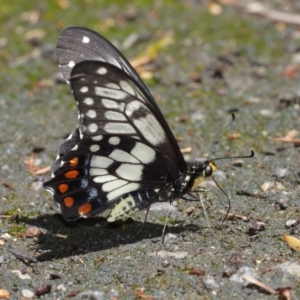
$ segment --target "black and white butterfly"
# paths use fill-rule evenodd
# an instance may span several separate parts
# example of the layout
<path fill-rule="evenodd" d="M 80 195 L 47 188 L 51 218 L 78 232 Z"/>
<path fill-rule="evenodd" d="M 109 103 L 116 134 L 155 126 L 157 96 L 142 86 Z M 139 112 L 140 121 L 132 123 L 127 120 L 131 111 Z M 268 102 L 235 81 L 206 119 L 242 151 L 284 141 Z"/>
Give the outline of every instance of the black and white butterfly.
<path fill-rule="evenodd" d="M 58 40 L 57 51 L 60 67 L 66 80 L 69 81 L 77 104 L 79 120 L 79 127 L 60 145 L 58 156 L 52 167 L 52 179 L 44 183 L 44 187 L 53 194 L 53 198 L 60 206 L 64 217 L 69 220 L 75 220 L 81 217 L 90 217 L 111 208 L 108 221 L 113 222 L 136 211 L 149 207 L 154 202 L 178 199 L 193 191 L 204 178 L 212 175 L 216 167 L 211 161 L 197 162 L 189 165 L 185 162 L 178 145 L 159 108 L 142 80 L 124 56 L 108 41 L 97 33 L 85 28 L 71 27 L 62 31 Z"/>

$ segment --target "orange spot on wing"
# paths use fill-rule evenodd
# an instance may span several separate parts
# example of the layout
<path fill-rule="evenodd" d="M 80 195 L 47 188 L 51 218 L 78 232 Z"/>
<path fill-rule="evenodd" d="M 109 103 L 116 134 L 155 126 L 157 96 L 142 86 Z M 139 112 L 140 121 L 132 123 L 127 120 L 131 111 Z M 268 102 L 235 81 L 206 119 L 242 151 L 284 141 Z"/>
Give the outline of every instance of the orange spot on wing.
<path fill-rule="evenodd" d="M 71 167 L 76 167 L 78 164 L 79 158 L 77 157 L 75 157 L 71 159 L 70 162 Z"/>
<path fill-rule="evenodd" d="M 87 214 L 91 211 L 92 207 L 90 203 L 85 203 L 85 204 L 79 207 L 78 212 L 80 214 L 86 215 Z"/>
<path fill-rule="evenodd" d="M 72 171 L 69 171 L 65 173 L 65 177 L 69 179 L 76 178 L 78 176 L 79 172 L 75 170 L 70 170 Z"/>
<path fill-rule="evenodd" d="M 71 197 L 65 197 L 64 199 L 64 203 L 66 207 L 70 207 L 69 208 L 73 206 L 74 202 L 74 199 Z"/>
<path fill-rule="evenodd" d="M 67 192 L 68 188 L 69 188 L 68 184 L 60 184 L 58 187 L 58 188 L 60 192 L 60 193 L 64 193 Z"/>

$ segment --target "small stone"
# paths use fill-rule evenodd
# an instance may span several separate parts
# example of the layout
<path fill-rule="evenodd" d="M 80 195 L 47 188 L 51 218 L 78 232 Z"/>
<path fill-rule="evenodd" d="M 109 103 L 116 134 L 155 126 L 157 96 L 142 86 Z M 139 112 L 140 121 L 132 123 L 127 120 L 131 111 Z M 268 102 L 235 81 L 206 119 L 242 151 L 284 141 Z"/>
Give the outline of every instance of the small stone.
<path fill-rule="evenodd" d="M 65 292 L 66 290 L 66 286 L 65 288 L 64 284 L 60 284 L 57 286 L 57 290 L 59 290 Z"/>
<path fill-rule="evenodd" d="M 167 243 L 171 243 L 178 239 L 178 236 L 174 234 L 170 233 L 166 233 L 168 234 L 165 234 L 164 238 L 164 242 Z"/>
<path fill-rule="evenodd" d="M 278 191 L 284 190 L 285 188 L 285 187 L 282 183 L 274 181 L 268 181 L 270 182 L 265 182 L 259 187 L 265 192 L 269 190 Z"/>
<path fill-rule="evenodd" d="M 279 202 L 279 207 L 281 210 L 285 210 L 288 206 L 288 202 L 287 199 L 280 199 Z"/>
<path fill-rule="evenodd" d="M 30 275 L 27 273 L 23 274 L 21 271 L 17 270 L 12 270 L 11 272 L 15 274 L 17 275 L 15 276 L 19 276 L 17 277 L 23 280 L 27 279 L 31 279 Z"/>
<path fill-rule="evenodd" d="M 12 238 L 12 236 L 10 234 L 6 233 L 5 233 L 1 235 L 0 238 L 5 239 L 3 240 L 8 240 Z"/>
<path fill-rule="evenodd" d="M 219 289 L 220 286 L 212 276 L 208 275 L 207 277 L 203 279 L 203 283 L 204 285 L 207 290 L 214 290 Z"/>
<path fill-rule="evenodd" d="M 295 219 L 291 219 L 287 221 L 285 225 L 287 227 L 292 227 L 296 225 L 297 221 Z"/>
<path fill-rule="evenodd" d="M 34 294 L 34 292 L 28 289 L 23 289 L 22 292 L 22 296 L 26 298 L 33 298 Z"/>
<path fill-rule="evenodd" d="M 162 263 L 162 267 L 165 268 L 167 268 L 170 264 L 171 263 L 167 260 L 164 260 Z"/>
<path fill-rule="evenodd" d="M 98 300 L 103 300 L 104 298 L 104 293 L 100 291 L 86 291 L 88 292 L 83 292 L 79 294 L 79 298 L 81 299 Z"/>
<path fill-rule="evenodd" d="M 279 178 L 283 178 L 287 176 L 290 172 L 288 169 L 284 168 L 277 168 L 275 171 L 275 175 Z"/>

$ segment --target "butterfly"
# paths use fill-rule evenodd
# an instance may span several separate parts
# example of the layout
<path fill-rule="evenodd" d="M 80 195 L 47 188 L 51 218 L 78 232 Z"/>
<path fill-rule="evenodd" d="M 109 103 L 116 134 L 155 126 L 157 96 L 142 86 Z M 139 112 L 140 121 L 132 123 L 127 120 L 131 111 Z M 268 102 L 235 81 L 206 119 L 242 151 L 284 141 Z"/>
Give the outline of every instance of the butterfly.
<path fill-rule="evenodd" d="M 110 209 L 107 221 L 113 222 L 150 206 L 154 202 L 178 199 L 193 192 L 201 181 L 212 175 L 216 168 L 212 161 L 196 162 L 189 164 L 185 161 L 177 143 L 157 104 L 140 77 L 127 60 L 108 40 L 92 30 L 78 27 L 71 27 L 63 30 L 58 37 L 57 52 L 60 68 L 65 78 L 70 84 L 77 105 L 79 125 L 59 147 L 57 157 L 52 166 L 52 177 L 42 186 L 52 193 L 55 202 L 59 204 L 63 215 L 68 220 L 75 220 L 81 217 L 91 217 Z"/>

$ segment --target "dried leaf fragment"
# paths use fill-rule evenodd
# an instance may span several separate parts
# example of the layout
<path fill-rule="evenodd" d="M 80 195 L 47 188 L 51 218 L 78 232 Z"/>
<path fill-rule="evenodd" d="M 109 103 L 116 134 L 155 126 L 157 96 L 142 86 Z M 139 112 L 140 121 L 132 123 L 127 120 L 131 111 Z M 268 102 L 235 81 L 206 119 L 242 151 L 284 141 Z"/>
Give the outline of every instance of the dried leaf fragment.
<path fill-rule="evenodd" d="M 8 290 L 4 289 L 0 289 L 0 299 L 9 299 L 10 294 Z"/>
<path fill-rule="evenodd" d="M 275 141 L 279 141 L 289 143 L 300 143 L 300 139 L 296 139 L 294 138 L 298 135 L 298 131 L 294 129 L 292 130 L 291 130 L 284 136 L 286 137 L 280 138 L 274 138 Z"/>
<path fill-rule="evenodd" d="M 291 248 L 298 252 L 300 252 L 300 240 L 298 238 L 288 235 L 284 235 L 283 237 L 284 239 L 288 244 Z"/>
<path fill-rule="evenodd" d="M 247 274 L 243 274 L 245 275 L 241 276 L 249 282 L 258 286 L 266 291 L 271 294 L 276 294 L 276 290 L 275 290 L 269 286 L 263 283 Z"/>
<path fill-rule="evenodd" d="M 140 289 L 142 290 L 138 290 L 134 292 L 136 296 L 142 299 L 147 300 L 154 300 L 156 299 L 152 296 L 147 295 L 144 293 L 144 289 Z"/>

